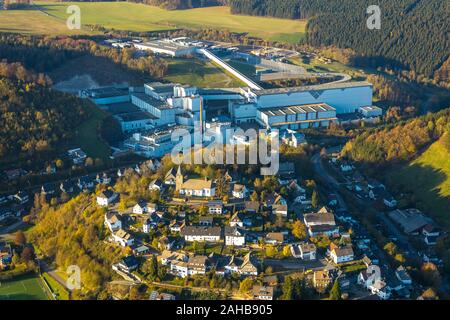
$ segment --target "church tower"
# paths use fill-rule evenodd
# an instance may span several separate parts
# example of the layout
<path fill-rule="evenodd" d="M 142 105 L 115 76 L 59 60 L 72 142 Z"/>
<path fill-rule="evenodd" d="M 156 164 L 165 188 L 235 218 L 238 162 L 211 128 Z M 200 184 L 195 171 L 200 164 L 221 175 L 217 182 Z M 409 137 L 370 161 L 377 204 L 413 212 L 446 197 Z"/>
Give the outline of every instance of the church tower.
<path fill-rule="evenodd" d="M 176 191 L 180 191 L 182 187 L 184 182 L 184 178 L 182 173 L 181 170 L 181 166 L 179 166 L 178 169 L 176 176 Z"/>

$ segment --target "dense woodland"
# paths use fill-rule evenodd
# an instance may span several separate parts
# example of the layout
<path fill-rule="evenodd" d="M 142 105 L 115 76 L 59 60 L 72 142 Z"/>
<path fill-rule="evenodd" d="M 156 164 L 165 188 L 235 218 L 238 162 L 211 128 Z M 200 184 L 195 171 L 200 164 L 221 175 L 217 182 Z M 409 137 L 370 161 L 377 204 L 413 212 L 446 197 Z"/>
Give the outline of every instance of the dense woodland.
<path fill-rule="evenodd" d="M 285 1 L 269 0 L 230 0 L 231 11 L 236 14 L 244 14 L 270 16 L 294 19 L 304 18 L 309 19 L 308 28 L 308 43 L 315 46 L 324 46 L 335 45 L 342 48 L 352 48 L 362 56 L 354 64 L 365 66 L 388 66 L 402 68 L 409 68 L 415 72 L 431 76 L 448 59 L 449 43 L 446 38 L 449 26 L 447 13 L 446 2 L 439 0 L 420 1 L 416 0 L 379 0 L 375 1 L 361 0 L 289 0 Z M 367 15 L 366 10 L 369 5 L 380 5 L 382 24 L 381 30 L 371 31 L 366 26 Z"/>
<path fill-rule="evenodd" d="M 51 37 L 30 36 L 24 35 L 4 34 L 0 34 L 0 60 L 5 59 L 9 62 L 21 62 L 26 68 L 31 69 L 37 72 L 43 72 L 47 73 L 56 68 L 62 65 L 69 60 L 84 55 L 89 55 L 108 58 L 113 62 L 132 70 L 147 74 L 153 77 L 162 77 L 167 73 L 168 65 L 166 61 L 151 55 L 137 57 L 133 48 L 122 50 L 114 48 L 110 48 L 98 45 L 95 41 L 83 38 L 59 37 L 55 38 Z"/>
<path fill-rule="evenodd" d="M 42 159 L 47 159 L 58 152 L 58 147 L 67 142 L 73 137 L 76 127 L 89 116 L 89 112 L 85 104 L 75 97 L 54 91 L 49 88 L 50 80 L 44 74 L 36 74 L 27 70 L 19 63 L 8 64 L 0 62 L 0 164 L 15 163 L 19 160 L 24 161 L 38 161 Z"/>
<path fill-rule="evenodd" d="M 422 151 L 426 147 L 443 136 L 446 132 L 450 132 L 450 107 L 437 113 L 431 114 L 413 119 L 408 121 L 390 125 L 372 130 L 366 131 L 345 145 L 343 153 L 351 159 L 374 168 L 396 162 L 410 160 Z M 450 153 L 450 142 L 444 143 L 448 148 Z M 444 135 L 448 141 L 450 135 Z"/>

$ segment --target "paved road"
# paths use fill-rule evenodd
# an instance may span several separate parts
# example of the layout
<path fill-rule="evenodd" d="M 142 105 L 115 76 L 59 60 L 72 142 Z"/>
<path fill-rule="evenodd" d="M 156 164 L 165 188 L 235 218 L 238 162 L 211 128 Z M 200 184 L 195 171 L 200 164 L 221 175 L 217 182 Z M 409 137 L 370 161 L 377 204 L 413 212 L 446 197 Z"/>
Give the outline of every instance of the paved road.
<path fill-rule="evenodd" d="M 265 259 L 264 262 L 267 266 L 279 267 L 290 270 L 297 270 L 301 271 L 306 270 L 321 270 L 328 265 L 327 261 L 325 259 L 321 259 L 313 261 L 306 261 L 299 259 L 286 259 L 282 260 L 270 259 Z"/>
<path fill-rule="evenodd" d="M 338 191 L 339 189 L 340 183 L 332 176 L 331 176 L 323 166 L 322 160 L 320 154 L 321 153 L 318 153 L 314 155 L 311 159 L 315 171 L 319 176 L 326 184 L 326 185 L 330 187 L 336 195 L 338 199 L 340 208 L 345 210 L 349 210 L 345 202 L 341 196 Z"/>
<path fill-rule="evenodd" d="M 67 287 L 67 283 L 66 280 L 61 277 L 54 269 L 49 267 L 48 265 L 44 260 L 40 259 L 38 259 L 39 267 L 40 265 L 41 272 L 46 272 L 56 281 L 69 291 L 72 291 Z"/>

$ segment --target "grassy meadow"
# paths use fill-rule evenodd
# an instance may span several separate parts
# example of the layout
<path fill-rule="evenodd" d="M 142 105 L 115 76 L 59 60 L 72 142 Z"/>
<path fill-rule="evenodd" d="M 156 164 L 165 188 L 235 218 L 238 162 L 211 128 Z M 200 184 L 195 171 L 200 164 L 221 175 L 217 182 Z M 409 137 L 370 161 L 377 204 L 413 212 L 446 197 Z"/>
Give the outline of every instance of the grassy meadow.
<path fill-rule="evenodd" d="M 414 196 L 419 208 L 424 210 L 433 217 L 446 226 L 447 230 L 450 230 L 450 153 L 439 140 L 432 145 L 419 157 L 408 165 L 398 170 L 393 170 L 389 173 L 390 177 L 389 180 L 399 187 L 412 193 Z"/>
<path fill-rule="evenodd" d="M 275 40 L 292 43 L 297 42 L 304 37 L 306 26 L 306 20 L 290 20 L 260 17 L 232 15 L 228 7 L 213 7 L 185 10 L 170 11 L 156 7 L 146 5 L 123 2 L 96 2 L 90 3 L 82 2 L 54 2 L 39 1 L 35 2 L 40 10 L 22 10 L 0 11 L 0 31 L 11 32 L 46 34 L 63 34 L 92 33 L 85 28 L 77 31 L 71 31 L 65 27 L 65 20 L 69 16 L 66 12 L 67 7 L 72 4 L 80 6 L 81 12 L 81 25 L 101 25 L 107 28 L 113 28 L 118 30 L 143 31 L 150 31 L 167 30 L 179 28 L 189 28 L 193 29 L 208 28 L 227 30 L 234 32 L 246 32 L 253 36 L 259 37 L 268 40 Z"/>

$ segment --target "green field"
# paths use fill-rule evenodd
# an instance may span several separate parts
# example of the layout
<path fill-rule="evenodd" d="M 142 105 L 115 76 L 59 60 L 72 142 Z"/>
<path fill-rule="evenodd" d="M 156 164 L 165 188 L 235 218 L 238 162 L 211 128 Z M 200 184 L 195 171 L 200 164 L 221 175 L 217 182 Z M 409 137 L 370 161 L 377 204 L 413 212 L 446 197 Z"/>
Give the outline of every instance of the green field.
<path fill-rule="evenodd" d="M 290 20 L 260 17 L 232 15 L 228 7 L 214 7 L 184 10 L 169 11 L 156 7 L 124 2 L 106 2 L 84 3 L 78 2 L 74 3 L 44 2 L 38 1 L 39 8 L 44 12 L 33 10 L 0 11 L 0 31 L 11 32 L 52 34 L 72 34 L 77 33 L 66 28 L 65 21 L 69 15 L 65 13 L 68 6 L 74 4 L 79 6 L 81 10 L 81 25 L 100 25 L 118 30 L 143 31 L 169 30 L 179 28 L 189 28 L 193 29 L 208 28 L 227 30 L 234 32 L 245 32 L 252 36 L 259 37 L 268 40 L 274 40 L 295 43 L 305 36 L 306 20 Z M 85 28 L 81 33 L 92 33 Z"/>
<path fill-rule="evenodd" d="M 210 62 L 202 63 L 204 62 L 194 59 L 169 59 L 169 69 L 168 76 L 164 77 L 165 80 L 172 82 L 207 88 L 223 88 L 244 86 L 244 84 L 231 75 L 225 73 L 222 69 Z"/>
<path fill-rule="evenodd" d="M 37 276 L 30 276 L 26 277 L 22 277 L 16 280 L 5 282 L 1 282 L 0 287 L 0 300 L 48 300 L 49 298 L 48 294 L 41 279 Z"/>
<path fill-rule="evenodd" d="M 69 300 L 69 292 L 59 283 L 47 273 L 43 273 L 44 278 L 47 282 L 52 291 L 55 295 L 58 300 Z"/>
<path fill-rule="evenodd" d="M 398 170 L 394 170 L 389 173 L 390 177 L 388 179 L 395 185 L 403 189 L 413 193 L 419 208 L 425 211 L 435 218 L 450 231 L 450 154 L 440 141 L 436 142 L 426 151 L 419 157 L 408 165 Z"/>

